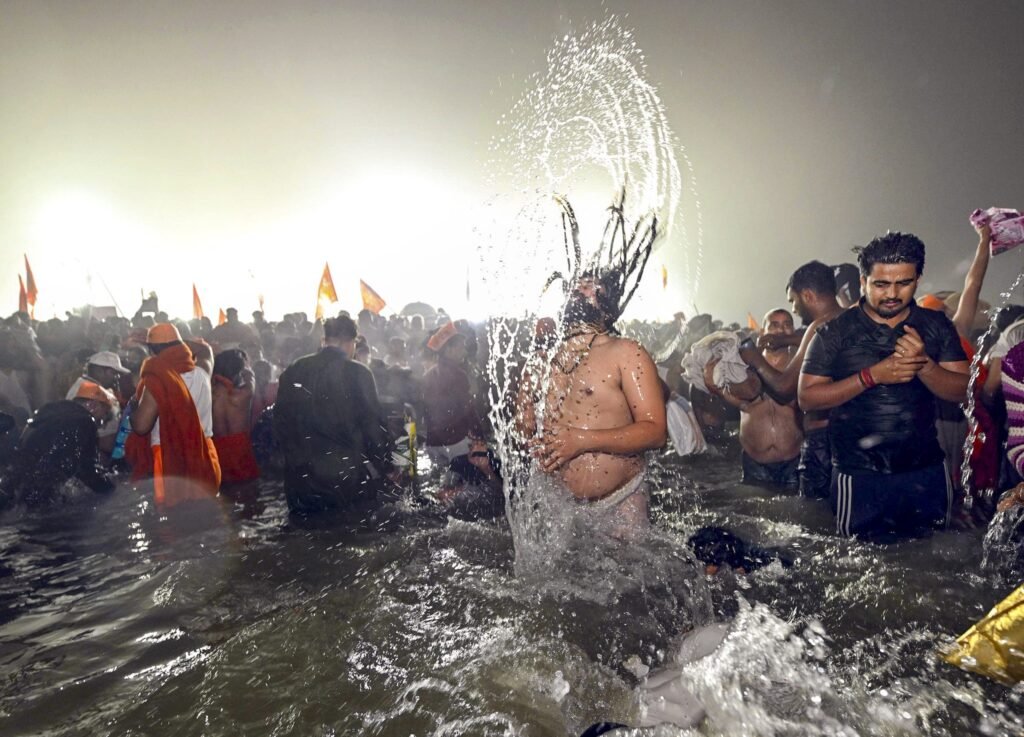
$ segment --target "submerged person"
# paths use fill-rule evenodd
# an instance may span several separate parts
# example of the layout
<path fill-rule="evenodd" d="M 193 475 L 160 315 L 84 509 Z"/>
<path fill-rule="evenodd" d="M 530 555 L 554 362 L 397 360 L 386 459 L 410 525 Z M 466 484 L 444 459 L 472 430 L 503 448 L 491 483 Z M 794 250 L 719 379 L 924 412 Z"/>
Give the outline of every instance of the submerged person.
<path fill-rule="evenodd" d="M 216 356 L 213 372 L 212 401 L 213 438 L 222 471 L 222 484 L 234 484 L 253 480 L 259 477 L 260 471 L 255 458 L 251 438 L 251 409 L 254 393 L 254 374 L 248 363 L 248 355 L 240 349 L 227 349 Z"/>
<path fill-rule="evenodd" d="M 838 532 L 843 535 L 876 534 L 916 535 L 947 522 L 952 502 L 952 487 L 935 427 L 935 400 L 964 401 L 968 382 L 968 365 L 955 327 L 944 314 L 918 307 L 913 298 L 925 264 L 925 246 L 916 236 L 895 232 L 873 239 L 859 254 L 863 295 L 859 304 L 819 328 L 808 349 L 799 384 L 799 405 L 807 411 L 829 411 L 829 424 L 834 463 L 830 496 Z"/>
<path fill-rule="evenodd" d="M 437 496 L 444 506 L 445 511 L 454 518 L 466 520 L 491 519 L 502 515 L 506 511 L 500 461 L 481 438 L 471 438 L 469 452 L 453 459 L 442 479 L 442 487 Z"/>
<path fill-rule="evenodd" d="M 361 507 L 373 502 L 384 485 L 391 466 L 392 444 L 370 369 L 352 360 L 357 334 L 355 322 L 349 317 L 342 316 L 324 321 L 323 347 L 319 352 L 299 359 L 280 376 L 277 401 L 274 408 L 274 431 L 285 460 L 285 491 L 290 509 L 300 515 Z"/>
<path fill-rule="evenodd" d="M 126 448 L 134 479 L 153 477 L 154 499 L 158 506 L 170 507 L 185 501 L 215 497 L 220 486 L 221 471 L 213 439 L 211 374 L 213 363 L 212 350 L 204 343 L 196 342 L 186 345 L 176 327 L 169 323 L 159 323 L 147 330 L 147 345 L 152 355 L 142 366 L 139 387 L 130 404 L 130 424 L 135 434 Z"/>
<path fill-rule="evenodd" d="M 521 430 L 529 436 L 536 436 L 535 402 L 543 405 L 546 420 L 543 435 L 532 442 L 542 471 L 559 479 L 578 502 L 608 515 L 610 535 L 627 539 L 649 526 L 644 452 L 664 446 L 667 436 L 665 405 L 656 366 L 647 351 L 635 341 L 612 336 L 611 329 L 619 312 L 612 286 L 595 274 L 584 275 L 574 286 L 565 311 L 566 337 L 552 350 L 547 395 L 539 397 L 533 377 L 525 377 L 519 408 Z"/>
<path fill-rule="evenodd" d="M 70 479 L 76 478 L 93 491 L 101 493 L 110 491 L 115 487 L 111 477 L 100 469 L 97 427 L 109 419 L 115 400 L 108 390 L 92 382 L 82 382 L 73 399 L 53 402 L 42 406 L 29 421 L 18 443 L 12 464 L 0 490 L 0 507 L 4 500 L 32 505 L 52 501 L 60 487 Z"/>

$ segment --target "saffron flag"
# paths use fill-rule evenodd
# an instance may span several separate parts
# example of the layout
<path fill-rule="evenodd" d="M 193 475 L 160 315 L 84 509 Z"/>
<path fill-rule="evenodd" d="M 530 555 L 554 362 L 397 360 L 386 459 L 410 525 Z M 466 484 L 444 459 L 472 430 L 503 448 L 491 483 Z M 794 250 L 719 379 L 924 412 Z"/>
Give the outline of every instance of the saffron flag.
<path fill-rule="evenodd" d="M 667 287 L 668 280 L 668 276 L 667 267 L 663 264 L 661 268 L 662 281 L 663 289 Z"/>
<path fill-rule="evenodd" d="M 360 280 L 360 289 L 362 301 L 364 309 L 368 310 L 378 316 L 387 303 L 373 290 L 373 289 L 362 280 Z"/>
<path fill-rule="evenodd" d="M 761 329 L 757 321 L 752 314 L 753 313 L 748 312 L 748 326 L 751 330 L 758 331 Z"/>
<path fill-rule="evenodd" d="M 264 295 L 259 293 L 258 298 L 258 302 L 260 311 L 263 312 L 264 310 Z"/>
<path fill-rule="evenodd" d="M 193 319 L 200 319 L 204 317 L 204 314 L 200 299 L 195 285 L 193 282 Z"/>
<path fill-rule="evenodd" d="M 226 315 L 223 309 L 219 309 L 218 325 L 222 325 L 226 323 Z"/>
<path fill-rule="evenodd" d="M 336 303 L 338 299 L 329 266 L 326 262 L 324 269 L 319 285 L 317 296 L 317 301 L 315 313 L 315 319 L 319 320 L 323 319 L 325 305 Z"/>
<path fill-rule="evenodd" d="M 38 292 L 34 276 L 26 255 L 24 256 L 26 271 L 26 292 L 28 305 L 35 306 Z"/>
<path fill-rule="evenodd" d="M 18 275 L 19 285 L 18 312 L 28 313 L 28 308 L 27 293 L 21 275 Z"/>

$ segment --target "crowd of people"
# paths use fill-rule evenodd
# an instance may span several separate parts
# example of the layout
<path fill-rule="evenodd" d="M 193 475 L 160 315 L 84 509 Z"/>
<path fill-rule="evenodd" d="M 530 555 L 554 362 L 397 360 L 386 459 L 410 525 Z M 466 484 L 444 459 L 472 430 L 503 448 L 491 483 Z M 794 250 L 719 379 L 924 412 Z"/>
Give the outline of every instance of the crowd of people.
<path fill-rule="evenodd" d="M 1003 491 L 1003 507 L 1024 500 L 1024 411 L 1024 307 L 1011 305 L 998 312 L 991 332 L 980 294 L 990 255 L 990 232 L 983 225 L 972 264 L 960 291 L 923 295 L 917 290 L 925 267 L 925 245 L 912 234 L 887 233 L 858 250 L 857 265 L 812 262 L 797 266 L 779 289 L 791 306 L 769 309 L 760 325 L 723 325 L 711 316 L 677 313 L 669 323 L 622 321 L 624 275 L 599 267 L 573 275 L 562 316 L 528 321 L 514 407 L 507 408 L 526 443 L 515 451 L 532 460 L 536 471 L 557 477 L 582 507 L 601 509 L 610 535 L 628 538 L 648 520 L 643 455 L 672 443 L 681 456 L 738 445 L 737 470 L 743 483 L 788 490 L 830 505 L 838 534 L 885 538 L 919 535 L 937 527 L 987 524 Z M 230 308 L 223 324 L 172 319 L 149 301 L 131 318 L 72 315 L 40 322 L 19 311 L 0 328 L 0 506 L 52 504 L 79 484 L 103 494 L 124 483 L 144 488 L 162 509 L 213 496 L 242 499 L 262 476 L 281 476 L 290 511 L 305 515 L 366 510 L 398 494 L 424 452 L 435 474 L 430 499 L 457 517 L 498 517 L 505 509 L 502 470 L 489 421 L 494 397 L 487 384 L 488 329 L 423 306 L 423 314 L 382 316 L 366 310 L 315 321 L 298 312 L 269 323 L 259 311 L 246 323 Z M 536 424 L 539 408 L 548 419 L 542 432 Z M 981 369 L 970 382 L 971 360 Z"/>

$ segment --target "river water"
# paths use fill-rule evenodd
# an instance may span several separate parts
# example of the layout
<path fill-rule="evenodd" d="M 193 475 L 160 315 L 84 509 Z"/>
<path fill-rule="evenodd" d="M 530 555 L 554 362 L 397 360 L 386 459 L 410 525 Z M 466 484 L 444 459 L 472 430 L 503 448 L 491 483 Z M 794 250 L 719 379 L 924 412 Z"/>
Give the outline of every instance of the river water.
<path fill-rule="evenodd" d="M 734 629 L 718 653 L 686 672 L 687 688 L 703 700 L 709 713 L 702 735 L 912 735 L 1021 734 L 1024 715 L 1019 692 L 956 670 L 936 660 L 935 647 L 960 633 L 1013 587 L 979 574 L 981 533 L 940 533 L 928 539 L 884 546 L 834 538 L 827 509 L 814 502 L 739 485 L 737 453 L 684 461 L 665 454 L 652 466 L 656 534 L 639 548 L 607 548 L 529 579 L 514 576 L 512 537 L 505 523 L 458 523 L 410 502 L 381 518 L 357 524 L 304 524 L 289 517 L 278 482 L 264 481 L 257 506 L 226 508 L 213 503 L 161 521 L 142 495 L 123 488 L 103 500 L 86 495 L 50 512 L 10 512 L 0 526 L 0 735 L 568 735 L 604 719 L 638 724 L 637 673 L 670 661 L 679 636 L 694 625 L 728 620 Z M 726 525 L 754 542 L 783 547 L 798 560 L 789 570 L 774 565 L 747 576 L 704 577 L 690 557 L 684 540 L 707 523 Z M 692 734 L 662 727 L 657 735 Z M 587 585 L 596 570 L 603 585 Z"/>

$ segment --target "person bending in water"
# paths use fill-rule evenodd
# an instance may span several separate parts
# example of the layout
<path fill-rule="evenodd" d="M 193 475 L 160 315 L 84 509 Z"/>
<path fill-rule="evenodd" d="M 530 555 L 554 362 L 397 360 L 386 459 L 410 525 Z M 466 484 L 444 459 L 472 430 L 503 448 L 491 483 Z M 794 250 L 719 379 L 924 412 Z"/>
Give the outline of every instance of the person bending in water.
<path fill-rule="evenodd" d="M 606 506 L 612 517 L 611 535 L 622 538 L 648 526 L 648 492 L 643 486 L 645 466 L 643 452 L 664 446 L 667 434 L 664 398 L 655 365 L 647 351 L 634 341 L 610 335 L 617 311 L 609 302 L 609 288 L 601 278 L 589 272 L 579 279 L 569 297 L 565 313 L 566 338 L 553 350 L 546 396 L 540 397 L 530 376 L 525 378 L 519 406 L 521 432 L 533 438 L 532 445 L 542 472 L 557 476 L 581 504 Z M 534 402 L 544 402 L 544 434 L 538 438 Z"/>

